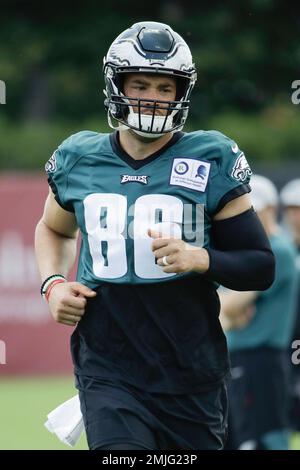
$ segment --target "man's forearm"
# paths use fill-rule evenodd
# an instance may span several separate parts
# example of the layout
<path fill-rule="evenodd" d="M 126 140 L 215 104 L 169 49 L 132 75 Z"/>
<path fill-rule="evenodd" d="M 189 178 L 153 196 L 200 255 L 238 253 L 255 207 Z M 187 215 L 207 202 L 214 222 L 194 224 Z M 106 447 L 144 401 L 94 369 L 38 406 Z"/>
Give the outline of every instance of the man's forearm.
<path fill-rule="evenodd" d="M 262 225 L 255 212 L 251 209 L 243 213 L 231 218 L 213 222 L 212 227 L 212 240 L 211 247 L 206 248 L 209 255 L 209 268 L 205 275 L 208 278 L 230 289 L 240 291 L 258 291 L 265 290 L 270 287 L 274 280 L 275 276 L 275 259 L 266 234 Z"/>
<path fill-rule="evenodd" d="M 51 275 L 59 273 L 67 277 L 75 261 L 76 256 L 77 238 L 70 238 L 55 232 L 52 230 L 41 220 L 36 227 L 35 236 L 35 249 L 37 261 L 42 281 Z"/>

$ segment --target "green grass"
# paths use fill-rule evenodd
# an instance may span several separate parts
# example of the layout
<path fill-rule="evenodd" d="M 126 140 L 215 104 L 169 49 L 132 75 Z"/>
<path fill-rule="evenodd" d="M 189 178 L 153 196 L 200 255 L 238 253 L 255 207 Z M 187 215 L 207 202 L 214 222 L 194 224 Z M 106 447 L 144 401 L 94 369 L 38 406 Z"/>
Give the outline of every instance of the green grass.
<path fill-rule="evenodd" d="M 49 432 L 44 426 L 47 414 L 54 408 L 67 399 L 72 397 L 76 392 L 73 382 L 73 377 L 39 377 L 37 378 L 15 378 L 11 379 L 7 378 L 1 378 L 0 391 L 0 420 L 1 424 L 0 437 L 0 450 L 30 450 L 49 449 L 56 450 L 63 449 L 67 450 L 72 448 L 60 442 L 57 437 Z M 86 439 L 84 434 L 74 449 L 87 449 Z"/>
<path fill-rule="evenodd" d="M 78 444 L 72 448 L 60 442 L 57 437 L 49 432 L 44 426 L 47 414 L 53 409 L 64 401 L 76 394 L 73 382 L 73 377 L 39 377 L 37 378 L 25 378 L 1 379 L 0 392 L 0 420 L 1 424 L 0 437 L 0 450 L 36 450 L 43 449 L 56 450 L 87 449 L 85 434 L 83 434 Z M 292 450 L 300 449 L 300 433 L 296 433 L 291 436 L 290 446 Z"/>
<path fill-rule="evenodd" d="M 290 449 L 293 450 L 300 450 L 300 434 L 298 431 L 297 433 L 293 433 L 291 436 L 290 443 Z"/>

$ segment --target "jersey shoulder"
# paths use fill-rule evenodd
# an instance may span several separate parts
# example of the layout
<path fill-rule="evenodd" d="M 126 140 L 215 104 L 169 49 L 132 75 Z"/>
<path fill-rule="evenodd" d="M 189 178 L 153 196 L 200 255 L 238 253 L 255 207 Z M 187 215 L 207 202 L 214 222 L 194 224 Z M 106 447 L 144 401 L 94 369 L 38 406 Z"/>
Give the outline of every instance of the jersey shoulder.
<path fill-rule="evenodd" d="M 183 141 L 184 147 L 181 149 L 194 158 L 198 158 L 212 164 L 214 169 L 210 173 L 212 178 L 218 175 L 240 183 L 249 183 L 252 172 L 247 161 L 243 151 L 240 149 L 235 141 L 219 131 L 215 130 L 203 131 L 201 130 L 185 134 Z"/>
<path fill-rule="evenodd" d="M 61 153 L 64 161 L 65 170 L 77 160 L 77 159 L 89 154 L 101 152 L 103 145 L 105 145 L 108 139 L 108 134 L 102 134 L 94 131 L 84 130 L 71 135 L 60 144 L 57 150 Z"/>
<path fill-rule="evenodd" d="M 72 169 L 79 161 L 87 155 L 92 153 L 93 154 L 101 151 L 108 140 L 108 134 L 101 134 L 91 131 L 81 131 L 70 136 L 63 141 L 54 152 L 45 165 L 45 170 L 47 174 L 49 185 L 50 185 L 58 203 L 66 210 L 70 210 L 68 204 L 64 201 L 64 197 L 68 184 L 68 177 Z"/>
<path fill-rule="evenodd" d="M 208 156 L 208 158 L 211 153 L 214 159 L 217 157 L 222 158 L 226 153 L 230 154 L 237 154 L 239 150 L 238 146 L 235 141 L 224 134 L 216 130 L 210 130 L 206 131 L 202 130 L 191 132 L 185 134 L 184 142 L 185 142 L 187 146 L 190 146 L 197 151 L 206 152 Z"/>

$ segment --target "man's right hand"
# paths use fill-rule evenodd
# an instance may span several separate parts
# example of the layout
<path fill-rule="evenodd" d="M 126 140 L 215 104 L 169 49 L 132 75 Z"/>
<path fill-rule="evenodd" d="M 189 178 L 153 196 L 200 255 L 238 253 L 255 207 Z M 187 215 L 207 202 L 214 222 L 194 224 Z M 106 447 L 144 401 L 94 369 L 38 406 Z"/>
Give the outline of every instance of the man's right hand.
<path fill-rule="evenodd" d="M 96 296 L 96 292 L 84 285 L 78 282 L 65 282 L 63 283 L 59 283 L 53 286 L 50 293 L 48 301 L 50 310 L 53 317 L 58 323 L 60 323 L 71 326 L 75 326 L 81 319 L 85 312 L 85 307 L 87 302 L 87 298 L 92 298 Z"/>

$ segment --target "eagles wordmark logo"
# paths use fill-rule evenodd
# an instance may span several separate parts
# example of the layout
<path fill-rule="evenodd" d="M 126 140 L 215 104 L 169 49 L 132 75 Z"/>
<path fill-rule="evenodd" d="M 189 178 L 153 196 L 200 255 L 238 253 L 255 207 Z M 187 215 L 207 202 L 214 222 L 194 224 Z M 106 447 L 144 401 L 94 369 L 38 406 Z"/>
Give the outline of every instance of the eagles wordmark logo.
<path fill-rule="evenodd" d="M 121 184 L 124 184 L 134 182 L 142 184 L 148 184 L 148 180 L 149 176 L 147 175 L 128 175 L 124 174 L 126 175 L 121 175 Z"/>
<path fill-rule="evenodd" d="M 56 154 L 55 151 L 48 161 L 45 166 L 45 169 L 47 173 L 51 173 L 56 171 L 57 167 L 56 156 Z"/>

